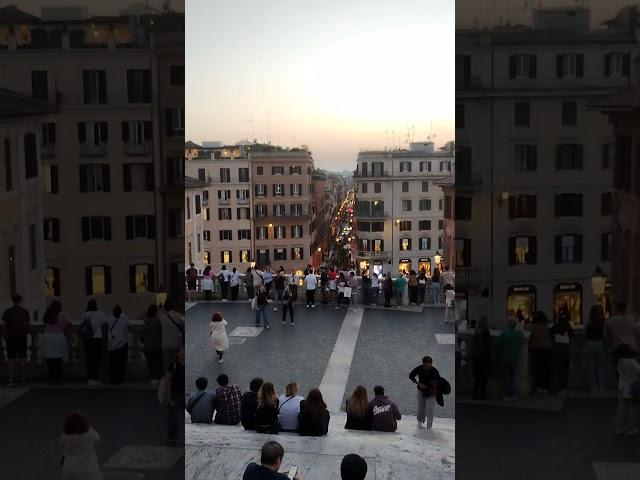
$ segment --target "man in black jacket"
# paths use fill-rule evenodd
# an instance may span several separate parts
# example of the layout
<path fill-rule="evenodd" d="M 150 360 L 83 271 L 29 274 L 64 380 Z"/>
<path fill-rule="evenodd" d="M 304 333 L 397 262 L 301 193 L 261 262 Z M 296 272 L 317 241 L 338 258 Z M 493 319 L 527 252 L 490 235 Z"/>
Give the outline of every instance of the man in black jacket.
<path fill-rule="evenodd" d="M 245 430 L 255 430 L 255 417 L 257 409 L 258 391 L 264 382 L 262 378 L 256 377 L 250 381 L 250 391 L 242 394 L 240 402 L 241 423 Z"/>
<path fill-rule="evenodd" d="M 429 355 L 422 358 L 422 364 L 414 368 L 409 375 L 409 379 L 417 385 L 417 393 L 418 409 L 417 414 L 418 424 L 418 428 L 425 428 L 425 419 L 427 423 L 426 428 L 431 429 L 433 422 L 437 391 L 438 380 L 440 377 L 438 370 L 432 364 L 432 359 Z"/>

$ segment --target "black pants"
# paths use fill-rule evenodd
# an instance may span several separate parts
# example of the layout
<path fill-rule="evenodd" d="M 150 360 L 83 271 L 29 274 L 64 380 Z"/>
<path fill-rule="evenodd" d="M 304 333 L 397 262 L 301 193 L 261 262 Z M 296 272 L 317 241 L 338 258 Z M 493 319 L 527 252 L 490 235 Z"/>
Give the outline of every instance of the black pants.
<path fill-rule="evenodd" d="M 205 295 L 205 299 L 206 301 L 210 301 L 211 299 L 212 291 L 210 290 L 204 290 Z"/>
<path fill-rule="evenodd" d="M 149 350 L 144 352 L 147 361 L 148 375 L 151 380 L 158 380 L 162 378 L 164 374 L 163 354 L 162 350 Z"/>
<path fill-rule="evenodd" d="M 488 362 L 490 361 L 483 358 L 472 358 L 474 382 L 473 393 L 473 398 L 484 397 L 486 394 L 486 390 L 489 374 L 489 367 Z"/>
<path fill-rule="evenodd" d="M 253 285 L 246 285 L 246 287 L 247 295 L 249 299 L 253 299 L 254 295 L 254 289 Z"/>
<path fill-rule="evenodd" d="M 555 344 L 553 348 L 553 363 L 556 374 L 557 384 L 556 386 L 558 391 L 563 391 L 567 389 L 569 374 L 571 353 L 569 344 Z"/>
<path fill-rule="evenodd" d="M 390 290 L 385 290 L 384 293 L 385 301 L 384 305 L 385 307 L 389 307 L 392 296 L 392 291 Z"/>
<path fill-rule="evenodd" d="M 181 438 L 181 434 L 184 430 L 184 398 L 182 401 L 178 398 L 175 395 L 173 399 L 174 405 L 172 406 L 168 406 L 168 436 L 169 442 L 176 442 Z"/>
<path fill-rule="evenodd" d="M 235 301 L 236 300 L 238 299 L 239 289 L 239 285 L 236 285 L 231 287 L 231 300 Z"/>
<path fill-rule="evenodd" d="M 228 297 L 229 286 L 229 282 L 223 282 L 225 281 L 221 282 L 221 298 L 223 299 L 227 299 Z"/>
<path fill-rule="evenodd" d="M 417 304 L 418 302 L 418 287 L 417 285 L 415 286 L 410 286 L 408 287 L 409 291 L 409 302 Z"/>
<path fill-rule="evenodd" d="M 47 364 L 48 370 L 51 381 L 56 384 L 60 382 L 62 377 L 62 358 L 47 358 Z"/>
<path fill-rule="evenodd" d="M 282 317 L 282 321 L 285 322 L 286 320 L 286 315 L 287 311 L 289 312 L 290 316 L 291 323 L 294 323 L 294 319 L 293 304 L 288 302 L 287 302 L 283 304 Z"/>
<path fill-rule="evenodd" d="M 125 345 L 117 350 L 109 351 L 109 360 L 110 382 L 113 384 L 119 384 L 123 382 L 125 373 L 128 356 L 128 345 Z"/>
<path fill-rule="evenodd" d="M 88 378 L 89 380 L 98 381 L 100 378 L 100 367 L 103 348 L 103 339 L 99 338 L 94 338 L 84 342 L 86 363 Z"/>
<path fill-rule="evenodd" d="M 551 353 L 551 349 L 531 349 L 530 354 L 534 371 L 534 388 L 548 391 L 550 384 L 550 374 L 552 354 Z"/>
<path fill-rule="evenodd" d="M 315 290 L 311 290 L 307 289 L 306 292 L 306 301 L 308 305 L 314 305 L 315 303 Z"/>
<path fill-rule="evenodd" d="M 292 296 L 293 301 L 297 301 L 298 297 L 298 286 L 297 284 L 293 284 L 289 286 Z"/>
<path fill-rule="evenodd" d="M 273 282 L 269 282 L 264 284 L 266 291 L 268 299 L 269 298 L 271 298 L 270 295 L 272 294 L 270 294 L 273 284 Z"/>

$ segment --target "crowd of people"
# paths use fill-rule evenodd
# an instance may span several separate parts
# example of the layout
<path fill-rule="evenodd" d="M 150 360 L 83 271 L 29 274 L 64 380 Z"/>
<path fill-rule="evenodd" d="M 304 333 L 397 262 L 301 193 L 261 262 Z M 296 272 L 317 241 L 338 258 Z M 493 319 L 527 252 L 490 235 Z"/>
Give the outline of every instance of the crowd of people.
<path fill-rule="evenodd" d="M 473 400 L 486 400 L 487 383 L 492 374 L 494 365 L 498 366 L 502 381 L 505 400 L 513 401 L 517 400 L 516 372 L 521 360 L 525 338 L 524 331 L 529 332 L 527 343 L 532 382 L 531 393 L 541 395 L 553 394 L 564 395 L 568 386 L 571 363 L 571 349 L 574 337 L 568 309 L 562 306 L 553 325 L 542 311 L 535 312 L 530 323 L 523 325 L 514 317 L 508 319 L 507 328 L 500 333 L 496 344 L 492 345 L 487 317 L 483 317 L 477 322 L 471 342 L 471 356 L 474 380 Z M 591 309 L 584 331 L 587 381 L 592 394 L 604 391 L 607 368 L 612 368 L 617 376 L 618 408 L 616 419 L 616 432 L 620 435 L 635 435 L 638 431 L 638 405 L 640 401 L 640 375 L 639 350 L 637 340 L 640 333 L 640 323 L 635 315 L 628 312 L 625 302 L 616 302 L 616 314 L 605 320 L 602 305 L 594 305 Z"/>

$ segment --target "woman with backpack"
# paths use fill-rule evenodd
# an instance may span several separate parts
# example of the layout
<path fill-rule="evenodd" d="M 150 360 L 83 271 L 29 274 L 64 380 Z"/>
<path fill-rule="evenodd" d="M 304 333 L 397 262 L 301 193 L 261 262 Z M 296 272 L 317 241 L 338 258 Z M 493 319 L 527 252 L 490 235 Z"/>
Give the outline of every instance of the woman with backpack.
<path fill-rule="evenodd" d="M 44 314 L 43 320 L 44 326 L 44 333 L 42 339 L 42 354 L 46 360 L 51 381 L 56 384 L 60 382 L 62 375 L 62 368 L 63 360 L 68 357 L 68 344 L 66 335 L 70 322 L 62 309 L 60 301 L 54 300 L 47 309 Z"/>
<path fill-rule="evenodd" d="M 110 380 L 112 384 L 119 384 L 123 382 L 128 356 L 129 319 L 123 314 L 120 306 L 115 306 L 113 310 L 113 315 L 108 321 L 109 330 L 108 335 L 109 366 L 110 376 Z"/>
<path fill-rule="evenodd" d="M 104 344 L 104 336 L 105 332 L 108 328 L 108 324 L 104 314 L 98 309 L 96 300 L 92 299 L 88 302 L 86 310 L 82 315 L 81 320 L 80 331 L 83 342 L 85 353 L 85 358 L 89 385 L 98 385 L 100 382 L 100 367 Z"/>

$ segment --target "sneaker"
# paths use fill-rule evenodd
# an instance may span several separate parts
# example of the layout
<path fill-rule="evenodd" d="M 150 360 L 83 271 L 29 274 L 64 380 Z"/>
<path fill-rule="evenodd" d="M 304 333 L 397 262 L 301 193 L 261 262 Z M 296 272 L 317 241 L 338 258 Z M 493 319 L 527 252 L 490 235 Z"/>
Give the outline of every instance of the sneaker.
<path fill-rule="evenodd" d="M 270 329 L 270 327 L 268 324 L 266 327 L 265 325 L 265 329 Z"/>
<path fill-rule="evenodd" d="M 284 320 L 282 320 L 282 324 L 285 325 L 286 323 L 286 321 Z"/>
<path fill-rule="evenodd" d="M 418 421 L 418 428 L 420 429 L 424 429 L 425 427 L 425 426 L 424 422 Z"/>
<path fill-rule="evenodd" d="M 312 303 L 311 308 L 315 308 L 316 306 L 317 305 L 313 304 Z"/>
<path fill-rule="evenodd" d="M 218 363 L 220 364 L 224 363 L 224 359 L 220 358 L 219 360 L 218 358 Z"/>
<path fill-rule="evenodd" d="M 292 327 L 295 326 L 295 322 L 291 322 L 291 325 Z"/>
<path fill-rule="evenodd" d="M 274 307 L 272 311 L 276 312 L 277 310 L 278 312 L 278 307 Z"/>
<path fill-rule="evenodd" d="M 228 302 L 228 299 L 224 298 L 223 297 L 222 302 Z"/>
<path fill-rule="evenodd" d="M 308 304 L 307 303 L 306 308 L 309 308 L 311 306 Z"/>

